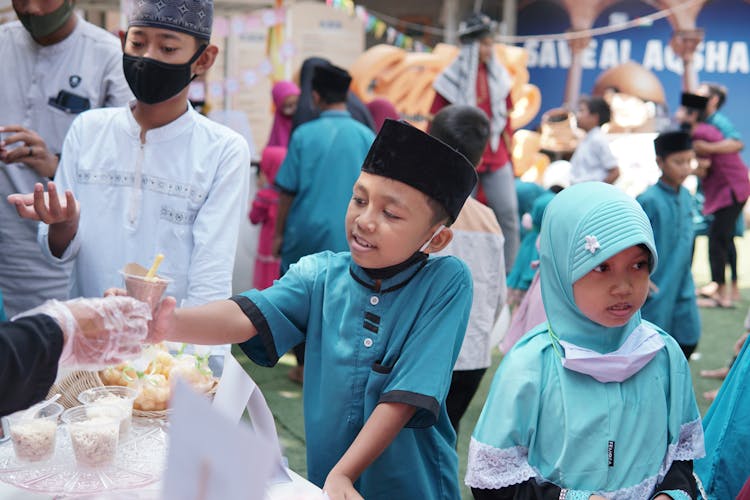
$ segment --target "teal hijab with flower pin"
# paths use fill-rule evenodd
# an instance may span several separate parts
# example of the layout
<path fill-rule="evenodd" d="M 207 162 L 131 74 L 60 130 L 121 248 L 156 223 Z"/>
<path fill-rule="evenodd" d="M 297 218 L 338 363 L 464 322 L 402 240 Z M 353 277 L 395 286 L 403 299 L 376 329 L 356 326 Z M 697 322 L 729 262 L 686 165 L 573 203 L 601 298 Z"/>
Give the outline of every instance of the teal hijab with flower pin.
<path fill-rule="evenodd" d="M 604 354 L 615 351 L 622 346 L 626 339 L 642 323 L 640 312 L 636 312 L 626 324 L 620 327 L 608 328 L 592 321 L 581 312 L 574 299 L 573 284 L 597 266 L 627 248 L 642 244 L 648 248 L 650 255 L 650 272 L 657 266 L 657 253 L 650 223 L 645 213 L 635 200 L 620 189 L 605 183 L 595 182 L 586 182 L 566 188 L 551 201 L 544 214 L 540 236 L 540 276 L 543 301 L 550 327 L 556 337 L 568 343 Z"/>
<path fill-rule="evenodd" d="M 638 311 L 621 327 L 609 328 L 589 320 L 574 302 L 573 284 L 601 263 L 633 245 L 645 245 L 651 255 L 650 270 L 656 267 L 657 255 L 650 223 L 637 202 L 619 189 L 603 183 L 583 183 L 565 189 L 549 203 L 542 221 L 540 263 L 542 295 L 548 321 L 527 332 L 504 358 L 498 370 L 471 439 L 465 483 L 475 489 L 495 489 L 549 483 L 566 489 L 566 498 L 588 498 L 593 492 L 614 500 L 652 497 L 661 490 L 673 498 L 687 498 L 687 494 L 672 491 L 662 483 L 675 461 L 690 461 L 703 455 L 703 434 L 688 365 L 677 343 L 656 326 L 642 320 Z M 575 368 L 565 364 L 573 351 L 587 351 L 588 358 Z M 648 357 L 640 345 L 628 345 L 639 338 L 655 342 Z M 634 363 L 629 366 L 610 363 L 613 352 Z M 613 365 L 622 377 L 609 377 L 608 367 Z M 653 334 L 640 335 L 645 329 Z M 592 366 L 606 369 L 591 371 Z"/>

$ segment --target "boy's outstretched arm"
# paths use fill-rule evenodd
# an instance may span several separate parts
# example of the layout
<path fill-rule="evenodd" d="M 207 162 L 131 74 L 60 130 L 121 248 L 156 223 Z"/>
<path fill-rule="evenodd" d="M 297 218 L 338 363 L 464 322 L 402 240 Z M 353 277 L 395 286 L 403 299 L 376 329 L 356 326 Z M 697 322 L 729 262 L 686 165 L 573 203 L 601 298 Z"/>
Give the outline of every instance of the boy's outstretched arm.
<path fill-rule="evenodd" d="M 349 448 L 328 475 L 323 489 L 331 500 L 347 499 L 358 499 L 362 498 L 354 488 L 353 484 L 363 472 L 391 443 L 416 412 L 416 407 L 402 403 L 379 403 Z"/>
<path fill-rule="evenodd" d="M 176 309 L 176 300 L 172 297 L 166 297 L 161 303 L 153 319 L 149 324 L 148 342 L 157 343 L 164 340 L 207 345 L 239 343 L 249 340 L 257 334 L 256 328 L 236 303 L 229 300 L 216 301 L 195 307 Z"/>

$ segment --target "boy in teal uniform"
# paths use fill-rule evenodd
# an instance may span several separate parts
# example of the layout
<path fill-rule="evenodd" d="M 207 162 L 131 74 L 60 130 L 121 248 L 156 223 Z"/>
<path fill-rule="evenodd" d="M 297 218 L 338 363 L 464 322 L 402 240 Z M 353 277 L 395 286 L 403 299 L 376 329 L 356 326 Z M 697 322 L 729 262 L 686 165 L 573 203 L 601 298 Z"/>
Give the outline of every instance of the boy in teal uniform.
<path fill-rule="evenodd" d="M 273 253 L 281 258 L 281 275 L 303 256 L 327 250 L 337 252 L 347 250 L 344 226 L 344 218 L 353 185 L 359 174 L 359 169 L 375 137 L 373 131 L 355 120 L 346 108 L 346 99 L 351 80 L 348 72 L 330 64 L 315 67 L 312 80 L 314 103 L 322 111 L 319 118 L 299 126 L 291 136 L 287 153 L 273 184 L 280 192 Z"/>
<path fill-rule="evenodd" d="M 350 252 L 325 252 L 303 257 L 275 285 L 262 291 L 252 290 L 228 300 L 176 311 L 170 297 L 164 300 L 150 331 L 150 341 L 235 342 L 258 364 L 272 367 L 286 350 L 306 340 L 304 406 L 309 480 L 325 489 L 331 499 L 347 498 L 388 499 L 398 498 L 459 499 L 454 432 L 444 406 L 453 368 L 462 343 L 472 301 L 472 282 L 468 267 L 455 257 L 428 257 L 446 246 L 453 236 L 450 227 L 478 180 L 472 164 L 456 150 L 405 123 L 387 119 L 366 157 L 346 213 L 346 235 Z"/>
<path fill-rule="evenodd" d="M 657 251 L 669 256 L 653 274 L 651 278 L 653 284 L 648 298 L 641 310 L 642 317 L 670 333 L 677 341 L 688 359 L 698 343 L 701 327 L 691 269 L 694 233 L 692 218 L 692 199 L 690 193 L 681 185 L 692 171 L 691 163 L 695 157 L 692 147 L 692 139 L 688 133 L 680 131 L 661 133 L 654 141 L 657 163 L 662 172 L 660 180 L 637 198 L 649 219 L 654 233 Z"/>

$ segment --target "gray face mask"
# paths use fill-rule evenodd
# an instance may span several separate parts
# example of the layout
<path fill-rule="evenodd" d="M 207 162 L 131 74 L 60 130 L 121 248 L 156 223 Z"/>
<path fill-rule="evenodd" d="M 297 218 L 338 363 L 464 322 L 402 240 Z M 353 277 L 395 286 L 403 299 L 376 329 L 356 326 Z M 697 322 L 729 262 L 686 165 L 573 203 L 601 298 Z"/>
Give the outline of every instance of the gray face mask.
<path fill-rule="evenodd" d="M 73 13 L 73 7 L 69 0 L 64 0 L 63 4 L 51 13 L 40 15 L 23 14 L 16 12 L 17 16 L 22 24 L 32 37 L 36 39 L 45 37 L 52 34 L 59 29 L 66 23 Z"/>
<path fill-rule="evenodd" d="M 644 325 L 639 325 L 630 335 L 620 348 L 611 353 L 603 354 L 559 340 L 565 351 L 565 355 L 562 359 L 562 365 L 567 369 L 588 375 L 603 383 L 610 382 L 621 382 L 629 378 L 636 373 L 655 357 L 664 346 L 664 342 L 656 330 Z"/>

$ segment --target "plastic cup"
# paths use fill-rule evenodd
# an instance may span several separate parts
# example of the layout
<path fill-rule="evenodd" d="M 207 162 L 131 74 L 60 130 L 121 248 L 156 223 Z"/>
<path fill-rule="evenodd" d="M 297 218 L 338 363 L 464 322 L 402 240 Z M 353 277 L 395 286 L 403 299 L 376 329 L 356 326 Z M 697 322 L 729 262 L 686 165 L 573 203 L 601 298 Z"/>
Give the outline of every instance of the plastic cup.
<path fill-rule="evenodd" d="M 152 279 L 148 279 L 143 276 L 120 271 L 123 276 L 126 290 L 128 295 L 141 301 L 148 303 L 153 311 L 155 311 L 171 280 L 161 276 L 157 276 Z"/>
<path fill-rule="evenodd" d="M 131 428 L 132 419 L 133 403 L 139 392 L 131 387 L 117 386 L 102 386 L 88 389 L 82 392 L 78 396 L 78 401 L 85 405 L 99 404 L 114 405 L 121 409 L 123 416 L 120 425 L 119 433 L 121 438 L 125 437 Z"/>
<path fill-rule="evenodd" d="M 58 418 L 64 409 L 59 403 L 50 403 L 33 415 L 27 415 L 25 410 L 9 416 L 10 434 L 16 458 L 23 462 L 38 462 L 49 459 L 54 453 L 58 423 Z"/>
<path fill-rule="evenodd" d="M 112 404 L 93 404 L 70 408 L 63 413 L 61 418 L 67 426 L 77 464 L 83 468 L 98 468 L 112 464 L 115 460 L 118 442 L 120 425 L 123 415 L 122 408 Z"/>

